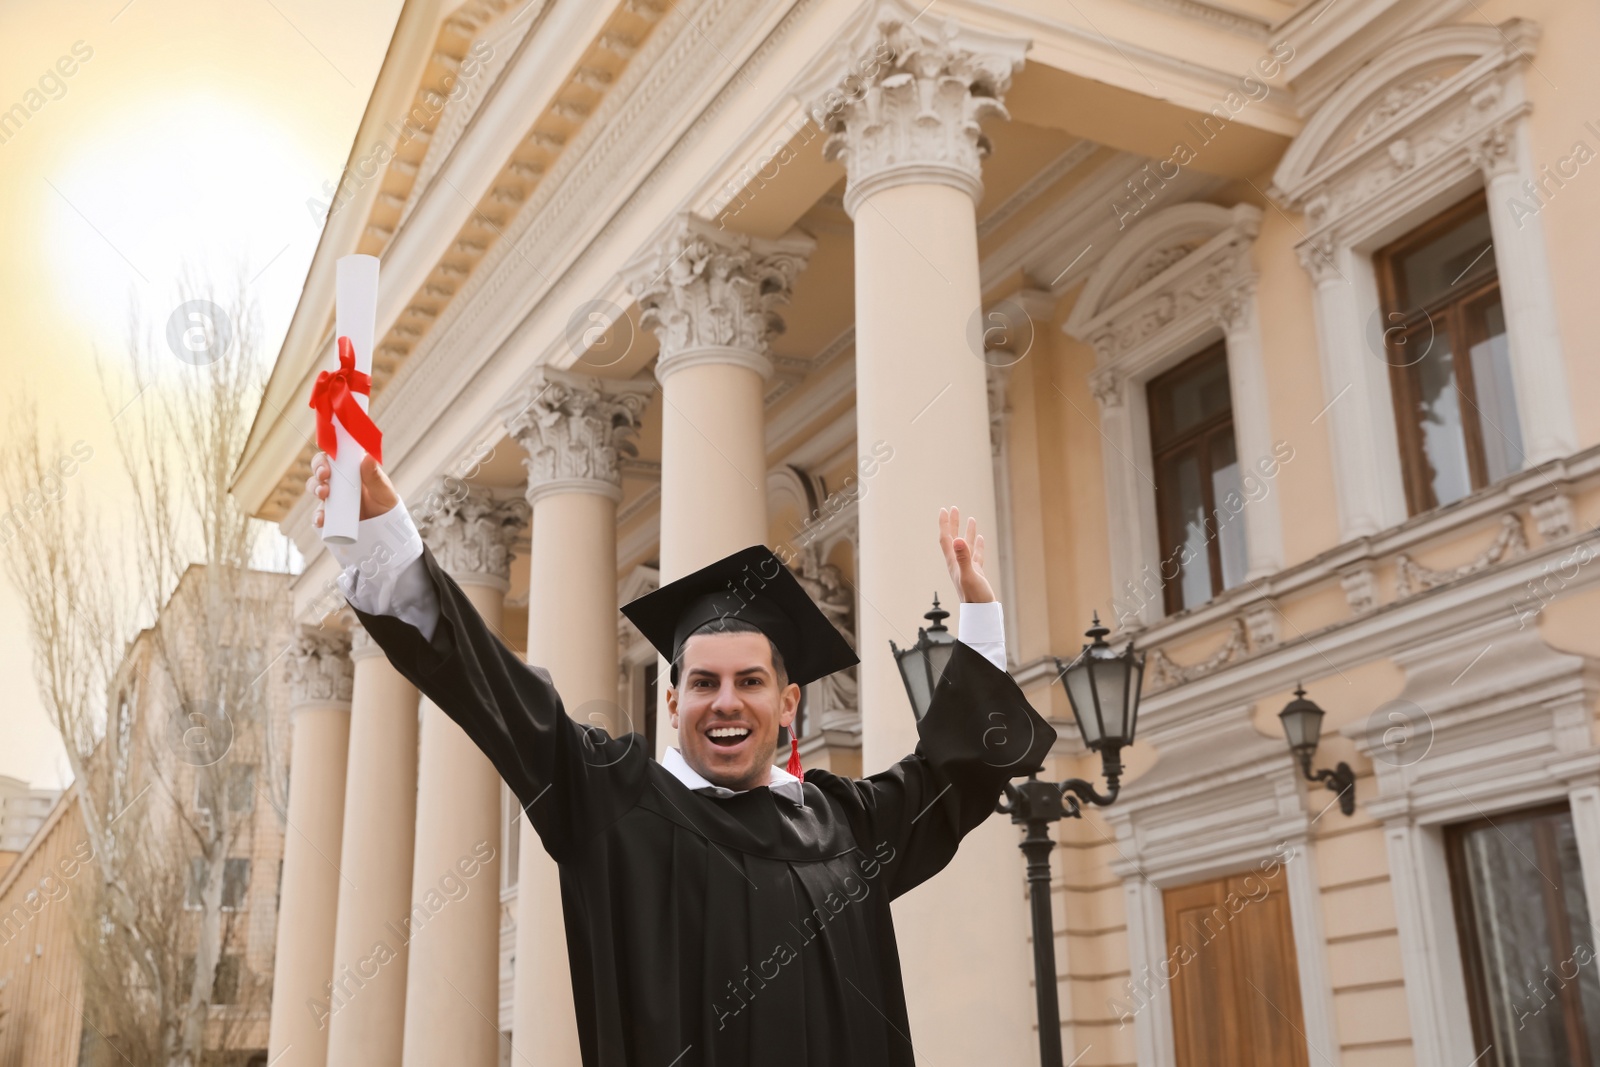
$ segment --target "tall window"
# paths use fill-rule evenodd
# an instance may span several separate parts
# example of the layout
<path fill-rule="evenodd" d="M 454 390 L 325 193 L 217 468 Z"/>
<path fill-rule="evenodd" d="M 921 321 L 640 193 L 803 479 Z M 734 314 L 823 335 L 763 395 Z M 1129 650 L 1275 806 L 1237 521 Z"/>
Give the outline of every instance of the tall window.
<path fill-rule="evenodd" d="M 1484 1050 L 1483 1067 L 1589 1067 L 1600 1054 L 1600 973 L 1571 813 L 1565 804 L 1477 821 L 1450 828 L 1446 838 L 1476 1051 Z"/>
<path fill-rule="evenodd" d="M 1244 503 L 1236 452 L 1225 342 L 1220 342 L 1147 383 L 1155 477 L 1157 513 L 1161 552 L 1160 571 L 1167 614 L 1204 603 L 1244 578 L 1247 567 L 1245 529 L 1240 517 Z"/>
<path fill-rule="evenodd" d="M 1522 468 L 1522 436 L 1516 408 L 1503 309 L 1485 199 L 1481 193 L 1447 211 L 1378 252 L 1375 257 L 1384 314 L 1383 323 L 1409 512 L 1414 515 L 1453 502 Z"/>

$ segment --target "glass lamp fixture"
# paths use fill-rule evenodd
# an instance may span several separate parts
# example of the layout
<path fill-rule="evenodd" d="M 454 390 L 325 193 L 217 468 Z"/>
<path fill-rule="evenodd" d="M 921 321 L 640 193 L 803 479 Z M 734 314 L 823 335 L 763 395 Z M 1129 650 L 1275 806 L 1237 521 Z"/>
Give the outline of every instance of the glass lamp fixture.
<path fill-rule="evenodd" d="M 1279 715 L 1290 750 L 1308 781 L 1325 783 L 1326 788 L 1337 793 L 1341 812 L 1347 816 L 1353 815 L 1355 802 L 1354 787 L 1354 773 L 1347 763 L 1341 761 L 1335 768 L 1312 771 L 1312 761 L 1319 744 L 1324 710 L 1307 698 L 1303 688 L 1298 682 L 1294 698 L 1286 705 Z"/>
<path fill-rule="evenodd" d="M 923 616 L 931 625 L 918 628 L 918 639 L 915 645 L 903 649 L 896 646 L 891 638 L 890 645 L 905 684 L 916 719 L 920 721 L 928 712 L 935 688 L 951 658 L 956 637 L 943 623 L 950 613 L 940 607 L 936 593 L 932 609 Z"/>
<path fill-rule="evenodd" d="M 1092 639 L 1072 662 L 1067 664 L 1056 658 L 1056 667 L 1065 687 L 1085 746 L 1101 755 L 1105 775 L 1113 797 L 1121 774 L 1120 751 L 1134 742 L 1146 654 L 1135 652 L 1131 640 L 1119 653 L 1104 640 L 1109 631 L 1094 612 L 1092 626 L 1085 634 Z"/>

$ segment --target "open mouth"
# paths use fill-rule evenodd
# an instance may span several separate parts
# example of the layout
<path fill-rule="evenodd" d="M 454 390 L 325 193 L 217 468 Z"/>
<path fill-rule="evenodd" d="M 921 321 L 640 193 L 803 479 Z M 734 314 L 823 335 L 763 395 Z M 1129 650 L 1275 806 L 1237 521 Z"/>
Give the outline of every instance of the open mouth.
<path fill-rule="evenodd" d="M 752 732 L 748 727 L 735 725 L 728 725 L 714 727 L 706 731 L 707 737 L 714 746 L 725 748 L 736 747 L 750 737 Z"/>

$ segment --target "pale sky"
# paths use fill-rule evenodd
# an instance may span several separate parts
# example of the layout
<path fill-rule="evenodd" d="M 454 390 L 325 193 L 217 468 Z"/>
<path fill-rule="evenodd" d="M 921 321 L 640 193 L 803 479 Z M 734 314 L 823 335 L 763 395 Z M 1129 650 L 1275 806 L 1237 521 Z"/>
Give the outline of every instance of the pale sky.
<path fill-rule="evenodd" d="M 175 305 L 175 279 L 186 262 L 225 282 L 242 268 L 260 309 L 269 358 L 277 354 L 321 230 L 305 206 L 343 166 L 398 15 L 400 0 L 102 0 L 69 4 L 0 0 L 0 34 L 7 55 L 0 67 L 0 116 L 20 103 L 28 119 L 0 123 L 0 412 L 23 386 L 38 400 L 43 431 L 86 444 L 94 454 L 67 483 L 68 494 L 87 494 L 114 520 L 126 503 L 107 402 L 94 369 L 94 351 L 113 366 L 121 357 L 130 298 L 152 322 L 164 323 Z M 56 788 L 67 781 L 65 755 L 37 700 L 27 631 L 15 590 L 0 578 L 0 773 Z M 174 373 L 188 372 L 174 357 Z"/>

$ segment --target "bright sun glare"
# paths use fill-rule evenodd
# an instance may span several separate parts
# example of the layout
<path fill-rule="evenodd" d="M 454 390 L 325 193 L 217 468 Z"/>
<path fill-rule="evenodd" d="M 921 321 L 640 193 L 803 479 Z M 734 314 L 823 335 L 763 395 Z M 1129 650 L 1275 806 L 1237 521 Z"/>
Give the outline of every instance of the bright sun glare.
<path fill-rule="evenodd" d="M 130 296 L 151 324 L 162 325 L 175 304 L 175 281 L 188 266 L 226 292 L 238 268 L 258 281 L 251 287 L 269 322 L 286 320 L 298 297 L 304 270 L 321 230 L 305 206 L 326 180 L 294 139 L 244 106 L 210 95 L 193 94 L 161 107 L 134 105 L 105 118 L 102 129 L 80 139 L 76 154 L 57 172 L 42 228 L 44 250 L 62 311 L 100 345 L 118 346 L 125 337 Z"/>

